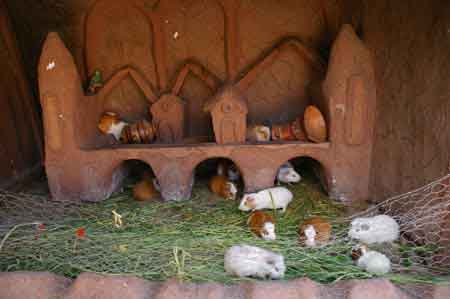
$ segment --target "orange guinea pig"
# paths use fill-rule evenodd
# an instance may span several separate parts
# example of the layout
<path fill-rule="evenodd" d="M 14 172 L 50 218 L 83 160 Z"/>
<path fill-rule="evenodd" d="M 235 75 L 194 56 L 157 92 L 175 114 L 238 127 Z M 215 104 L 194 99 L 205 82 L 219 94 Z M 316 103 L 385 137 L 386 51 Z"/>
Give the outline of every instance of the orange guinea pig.
<path fill-rule="evenodd" d="M 318 216 L 315 216 L 310 218 L 303 221 L 299 227 L 298 233 L 299 235 L 299 241 L 306 244 L 306 246 L 313 247 L 317 245 L 323 245 L 327 243 L 331 237 L 331 231 L 332 227 L 330 223 L 324 219 Z"/>
<path fill-rule="evenodd" d="M 275 227 L 275 220 L 272 215 L 261 211 L 255 211 L 248 217 L 247 223 L 254 234 L 265 240 L 276 240 Z"/>
<path fill-rule="evenodd" d="M 148 201 L 160 198 L 160 188 L 158 184 L 157 179 L 149 175 L 144 174 L 143 178 L 140 182 L 136 183 L 134 187 L 133 188 L 133 197 L 138 201 Z"/>
<path fill-rule="evenodd" d="M 128 125 L 127 124 L 127 123 L 122 121 L 116 113 L 112 112 L 105 112 L 101 117 L 99 122 L 98 125 L 98 129 L 104 134 L 110 134 L 114 135 L 115 139 L 119 141 L 123 128 Z"/>
<path fill-rule="evenodd" d="M 237 189 L 235 185 L 235 184 L 230 181 L 223 175 L 216 175 L 211 178 L 209 185 L 210 191 L 225 199 L 229 199 L 234 200 L 236 199 Z"/>

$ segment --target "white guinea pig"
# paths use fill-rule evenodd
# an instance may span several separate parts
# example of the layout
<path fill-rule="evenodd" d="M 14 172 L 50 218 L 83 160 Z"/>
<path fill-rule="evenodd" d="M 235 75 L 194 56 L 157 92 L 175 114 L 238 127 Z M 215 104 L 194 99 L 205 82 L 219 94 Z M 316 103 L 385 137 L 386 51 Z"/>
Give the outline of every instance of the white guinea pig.
<path fill-rule="evenodd" d="M 361 268 L 370 273 L 379 274 L 385 274 L 391 271 L 391 263 L 388 257 L 381 253 L 376 251 L 367 250 L 366 246 L 360 246 L 359 251 L 361 255 L 357 260 L 357 266 Z"/>
<path fill-rule="evenodd" d="M 277 175 L 277 181 L 279 182 L 291 184 L 289 183 L 296 183 L 300 182 L 301 178 L 300 174 L 295 170 L 293 166 L 290 162 L 285 162 L 279 169 Z"/>
<path fill-rule="evenodd" d="M 387 215 L 378 215 L 373 217 L 365 217 L 355 218 L 351 223 L 349 233 L 349 237 L 356 239 L 366 244 L 370 244 L 388 242 L 392 242 L 398 239 L 399 235 L 399 226 L 397 222 L 391 217 Z"/>
<path fill-rule="evenodd" d="M 228 249 L 225 254 L 224 266 L 227 273 L 233 275 L 241 277 L 255 277 L 262 278 L 279 279 L 283 277 L 286 269 L 283 256 L 267 250 L 258 247 L 246 245 L 235 245 Z"/>
<path fill-rule="evenodd" d="M 287 188 L 283 187 L 275 187 L 260 191 L 256 193 L 245 194 L 242 199 L 240 203 L 239 210 L 244 211 L 250 211 L 266 209 L 282 209 L 282 212 L 285 212 L 286 208 L 293 198 L 293 194 Z"/>

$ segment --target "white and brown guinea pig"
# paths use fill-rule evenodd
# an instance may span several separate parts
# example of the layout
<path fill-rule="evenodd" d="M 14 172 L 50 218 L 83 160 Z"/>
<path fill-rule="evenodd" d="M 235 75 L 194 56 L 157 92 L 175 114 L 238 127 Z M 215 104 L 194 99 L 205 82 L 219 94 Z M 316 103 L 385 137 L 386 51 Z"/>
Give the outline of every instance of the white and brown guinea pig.
<path fill-rule="evenodd" d="M 230 181 L 234 182 L 238 181 L 240 177 L 240 173 L 238 169 L 234 163 L 226 159 L 221 159 L 218 164 L 217 169 L 217 175 L 222 176 L 226 176 Z"/>
<path fill-rule="evenodd" d="M 105 112 L 101 117 L 98 124 L 98 129 L 104 134 L 110 134 L 114 136 L 116 140 L 119 140 L 123 129 L 125 127 L 128 125 L 126 122 L 122 121 L 116 113 L 112 112 Z"/>
<path fill-rule="evenodd" d="M 275 220 L 272 215 L 261 211 L 254 211 L 249 217 L 247 221 L 251 231 L 256 235 L 261 238 L 265 240 L 276 240 L 275 227 Z"/>
<path fill-rule="evenodd" d="M 160 193 L 160 187 L 158 182 L 157 179 L 148 172 L 147 172 L 143 174 L 142 180 L 135 184 L 133 188 L 133 197 L 138 201 L 147 201 L 154 200 L 158 198 L 160 198 L 161 194 Z"/>
<path fill-rule="evenodd" d="M 299 238 L 300 243 L 304 243 L 306 246 L 311 247 L 323 245 L 327 243 L 331 237 L 331 231 L 332 227 L 330 223 L 324 219 L 318 216 L 314 216 L 304 221 L 300 224 L 298 232 Z"/>
<path fill-rule="evenodd" d="M 209 185 L 210 191 L 225 199 L 234 200 L 236 199 L 237 189 L 236 185 L 233 182 L 229 181 L 227 177 L 223 175 L 216 175 L 211 178 Z"/>
<path fill-rule="evenodd" d="M 271 137 L 271 132 L 270 127 L 263 125 L 252 125 L 247 128 L 246 137 L 247 140 L 251 142 L 266 142 L 270 141 Z"/>

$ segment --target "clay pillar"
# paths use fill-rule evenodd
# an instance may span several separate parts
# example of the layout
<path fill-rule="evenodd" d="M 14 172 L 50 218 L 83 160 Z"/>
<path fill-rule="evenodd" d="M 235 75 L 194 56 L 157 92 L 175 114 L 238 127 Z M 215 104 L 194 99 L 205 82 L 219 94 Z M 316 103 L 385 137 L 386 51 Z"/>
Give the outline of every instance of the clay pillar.
<path fill-rule="evenodd" d="M 45 41 L 39 63 L 38 72 L 40 99 L 42 107 L 45 132 L 45 165 L 51 191 L 54 197 L 61 199 L 81 199 L 83 193 L 93 186 L 87 186 L 88 175 L 92 176 L 94 181 L 97 174 L 86 172 L 83 156 L 79 148 L 80 143 L 77 123 L 78 115 L 83 109 L 77 106 L 84 96 L 80 78 L 72 56 L 63 43 L 57 33 L 49 33 Z"/>
<path fill-rule="evenodd" d="M 376 93 L 373 64 L 370 52 L 356 34 L 350 25 L 344 25 L 332 48 L 328 72 L 323 87 L 324 94 L 328 101 L 331 117 L 330 141 L 332 145 L 333 159 L 334 166 L 330 168 L 331 175 L 330 180 L 330 195 L 344 202 L 360 200 L 367 200 L 369 196 L 369 180 L 372 156 L 373 136 L 375 121 L 375 113 Z"/>
<path fill-rule="evenodd" d="M 194 170 L 187 166 L 175 161 L 167 160 L 163 163 L 157 163 L 160 165 L 156 166 L 153 162 L 153 169 L 156 175 L 161 188 L 161 194 L 164 200 L 169 201 L 179 201 L 186 200 L 190 199 L 192 189 L 194 182 Z"/>

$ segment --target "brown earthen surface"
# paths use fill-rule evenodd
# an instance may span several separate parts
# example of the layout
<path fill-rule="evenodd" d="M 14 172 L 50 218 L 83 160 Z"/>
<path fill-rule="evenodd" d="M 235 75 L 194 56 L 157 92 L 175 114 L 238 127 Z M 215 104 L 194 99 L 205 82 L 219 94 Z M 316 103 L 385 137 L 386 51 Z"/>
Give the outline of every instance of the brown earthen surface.
<path fill-rule="evenodd" d="M 232 159 L 242 171 L 246 192 L 272 187 L 278 167 L 287 160 L 301 156 L 309 156 L 320 162 L 324 167 L 330 196 L 343 201 L 364 200 L 369 197 L 368 188 L 372 144 L 373 118 L 363 119 L 354 116 L 349 112 L 370 110 L 375 104 L 376 97 L 370 53 L 349 25 L 344 26 L 334 42 L 328 70 L 318 51 L 296 38 L 288 37 L 265 54 L 239 78 L 236 74 L 240 45 L 238 27 L 232 25 L 240 8 L 238 0 L 224 3 L 225 18 L 232 24 L 226 22 L 227 70 L 226 82 L 220 83 L 220 77 L 200 63 L 185 61 L 171 86 L 171 96 L 161 95 L 169 87 L 165 81 L 168 70 L 166 60 L 158 54 L 168 46 L 160 33 L 168 22 L 162 18 L 169 8 L 167 3 L 150 7 L 140 1 L 129 3 L 114 0 L 111 9 L 97 11 L 97 5 L 105 5 L 102 0 L 88 10 L 86 26 L 111 14 L 120 17 L 122 13 L 145 15 L 147 21 L 152 23 L 153 45 L 158 82 L 151 82 L 152 78 L 134 62 L 101 56 L 90 48 L 86 50 L 86 55 L 93 55 L 98 58 L 88 60 L 89 68 L 106 67 L 101 64 L 118 66 L 111 73 L 104 87 L 95 95 L 85 96 L 75 61 L 56 32 L 49 34 L 43 47 L 39 68 L 39 83 L 46 133 L 46 167 L 50 188 L 54 197 L 77 200 L 96 201 L 105 199 L 118 187 L 125 172 L 121 165 L 126 160 L 137 159 L 147 162 L 153 169 L 161 185 L 163 198 L 167 200 L 189 199 L 196 165 L 205 159 L 221 157 Z M 304 108 L 302 98 L 309 93 L 310 86 L 320 84 L 326 73 L 321 103 L 328 118 L 329 142 L 316 143 L 267 144 L 257 145 L 245 143 L 246 125 L 259 120 L 251 115 L 251 108 L 266 120 L 282 119 L 282 114 L 286 111 L 286 119 L 295 119 Z M 121 93 L 128 99 L 112 101 L 118 106 L 113 111 L 132 119 L 149 106 L 159 130 L 159 145 L 138 147 L 122 146 L 111 148 L 107 140 L 98 136 L 96 124 L 101 114 L 111 106 L 111 94 L 115 89 L 127 90 L 123 80 L 131 80 L 142 94 L 145 105 L 139 109 L 128 101 L 138 99 L 131 93 Z M 186 119 L 182 108 L 185 99 L 177 98 L 186 84 L 188 74 L 195 75 L 214 95 L 203 107 L 210 112 L 217 144 L 183 145 L 183 126 L 190 123 L 191 119 Z M 284 61 L 286 53 L 293 53 L 303 66 L 290 65 L 294 69 L 308 68 L 300 84 L 292 82 L 301 92 L 290 90 L 298 101 L 295 106 L 279 93 L 273 95 L 274 102 L 265 104 L 263 109 L 253 105 L 255 101 L 247 98 L 256 83 L 279 62 Z M 272 79 L 288 83 L 292 74 L 283 68 L 276 72 L 287 78 Z M 146 60 L 146 55 L 130 50 L 137 45 L 130 42 L 129 49 L 135 56 L 129 58 Z M 88 40 L 103 34 L 90 28 Z M 112 43 L 99 46 L 106 54 Z M 269 109 L 274 117 L 264 117 L 264 109 Z M 160 141 L 175 143 L 170 147 L 161 146 Z M 119 12 L 118 6 L 127 6 L 127 10 Z M 124 22 L 131 22 L 128 14 Z M 274 88 L 281 91 L 290 89 Z"/>
<path fill-rule="evenodd" d="M 390 299 L 440 299 L 447 298 L 450 293 L 450 285 L 433 286 L 407 285 L 397 286 L 384 279 L 355 280 L 327 285 L 318 284 L 306 278 L 302 278 L 283 282 L 272 281 L 250 282 L 232 285 L 225 285 L 213 283 L 198 284 L 188 283 L 181 283 L 174 279 L 163 282 L 152 282 L 129 276 L 103 276 L 91 273 L 82 273 L 75 281 L 46 272 L 14 272 L 12 273 L 0 273 L 0 299 L 27 299 L 32 298 L 47 299 L 113 299 L 117 298 L 144 299 L 164 299 L 181 298 L 198 299 L 253 298 L 257 299 L 266 298 L 300 299 L 373 299 L 377 298 Z"/>

